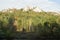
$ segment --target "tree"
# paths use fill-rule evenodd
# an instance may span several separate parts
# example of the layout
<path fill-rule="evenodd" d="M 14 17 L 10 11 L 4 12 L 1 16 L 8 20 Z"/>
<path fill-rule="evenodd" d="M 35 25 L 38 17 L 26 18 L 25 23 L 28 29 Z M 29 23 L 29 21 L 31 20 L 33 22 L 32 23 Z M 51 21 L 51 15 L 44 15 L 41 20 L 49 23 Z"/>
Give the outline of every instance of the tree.
<path fill-rule="evenodd" d="M 48 32 L 46 33 L 50 32 L 50 23 L 49 22 L 45 22 L 44 24 L 44 28 L 45 32 Z"/>
<path fill-rule="evenodd" d="M 59 26 L 58 23 L 54 22 L 50 24 L 51 26 L 51 30 L 52 34 Z"/>

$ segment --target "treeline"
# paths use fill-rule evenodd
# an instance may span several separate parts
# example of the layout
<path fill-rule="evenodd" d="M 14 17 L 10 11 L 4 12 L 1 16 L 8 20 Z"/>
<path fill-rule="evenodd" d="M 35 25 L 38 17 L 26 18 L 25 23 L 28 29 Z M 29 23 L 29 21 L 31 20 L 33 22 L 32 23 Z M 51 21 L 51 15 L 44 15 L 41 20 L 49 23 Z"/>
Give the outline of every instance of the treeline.
<path fill-rule="evenodd" d="M 54 12 L 46 12 L 44 11 L 40 12 L 36 12 L 32 10 L 34 9 L 30 9 L 27 11 L 22 10 L 24 9 L 17 9 L 19 10 L 15 9 L 10 9 L 4 12 L 1 11 L 0 14 L 0 35 L 3 34 L 5 34 L 7 36 L 11 34 L 12 33 L 17 32 L 15 31 L 21 32 L 22 31 L 29 32 L 33 32 L 41 34 L 46 33 L 51 33 L 55 35 L 56 34 L 60 34 L 59 30 L 60 32 L 60 16 L 59 15 L 55 15 Z"/>

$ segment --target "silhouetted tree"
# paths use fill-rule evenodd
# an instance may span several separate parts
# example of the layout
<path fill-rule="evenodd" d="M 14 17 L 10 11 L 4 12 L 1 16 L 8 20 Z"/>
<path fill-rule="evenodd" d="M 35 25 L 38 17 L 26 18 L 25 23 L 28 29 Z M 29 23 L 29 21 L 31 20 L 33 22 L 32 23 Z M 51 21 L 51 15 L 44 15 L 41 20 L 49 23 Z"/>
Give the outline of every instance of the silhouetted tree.
<path fill-rule="evenodd" d="M 58 23 L 54 22 L 52 23 L 51 24 L 51 33 L 52 33 L 59 27 Z M 55 29 L 55 30 L 54 31 L 54 29 Z"/>
<path fill-rule="evenodd" d="M 38 33 L 42 32 L 43 29 L 41 28 L 43 28 L 41 23 L 40 22 L 37 26 L 37 31 Z"/>
<path fill-rule="evenodd" d="M 13 25 L 15 21 L 14 18 L 15 17 L 10 17 L 9 20 L 8 29 L 12 31 L 12 32 L 16 31 L 16 26 Z"/>
<path fill-rule="evenodd" d="M 25 33 L 26 31 L 26 29 L 24 28 L 22 28 L 22 32 Z"/>
<path fill-rule="evenodd" d="M 44 24 L 44 28 L 45 32 L 48 32 L 46 33 L 50 32 L 51 27 L 50 29 L 50 23 L 49 22 L 45 22 Z"/>

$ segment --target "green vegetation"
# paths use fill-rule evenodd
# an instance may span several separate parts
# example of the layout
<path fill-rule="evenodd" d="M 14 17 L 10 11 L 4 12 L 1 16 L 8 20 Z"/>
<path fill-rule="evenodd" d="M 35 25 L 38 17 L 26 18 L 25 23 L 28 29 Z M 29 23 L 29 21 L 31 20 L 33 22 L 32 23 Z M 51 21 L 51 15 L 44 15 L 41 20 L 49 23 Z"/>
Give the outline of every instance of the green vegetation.
<path fill-rule="evenodd" d="M 32 10 L 34 9 L 30 9 L 27 11 L 22 10 L 24 9 L 9 9 L 8 11 L 2 12 L 1 10 L 0 15 L 0 34 L 3 34 L 4 32 L 4 35 L 9 36 L 11 36 L 11 34 L 17 31 L 18 32 L 24 31 L 27 32 L 32 32 L 40 34 L 46 34 L 44 33 L 48 34 L 46 33 L 51 33 L 55 35 L 56 34 L 60 34 L 60 16 L 58 15 L 54 15 L 54 12 L 47 12 L 41 11 L 43 12 L 36 12 Z M 24 30 L 23 31 L 23 29 L 24 29 Z"/>

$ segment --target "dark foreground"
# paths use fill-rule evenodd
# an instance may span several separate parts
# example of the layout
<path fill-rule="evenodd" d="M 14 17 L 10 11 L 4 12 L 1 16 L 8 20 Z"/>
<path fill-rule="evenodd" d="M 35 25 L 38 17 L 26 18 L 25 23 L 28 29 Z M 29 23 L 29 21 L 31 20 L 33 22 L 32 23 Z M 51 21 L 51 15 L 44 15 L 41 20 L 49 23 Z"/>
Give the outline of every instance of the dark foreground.
<path fill-rule="evenodd" d="M 46 34 L 44 32 L 44 35 L 41 35 L 37 33 L 24 33 L 19 32 L 15 33 L 11 34 L 13 35 L 7 36 L 7 37 L 3 35 L 1 37 L 0 35 L 0 40 L 60 40 L 60 35 L 58 35 Z"/>

